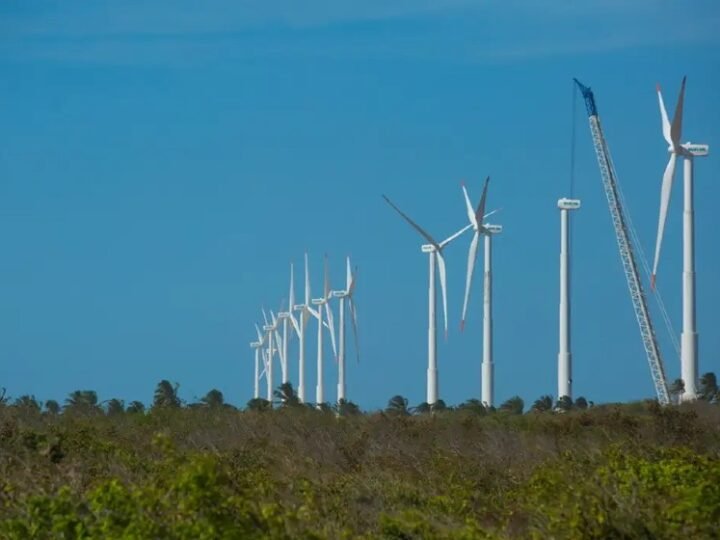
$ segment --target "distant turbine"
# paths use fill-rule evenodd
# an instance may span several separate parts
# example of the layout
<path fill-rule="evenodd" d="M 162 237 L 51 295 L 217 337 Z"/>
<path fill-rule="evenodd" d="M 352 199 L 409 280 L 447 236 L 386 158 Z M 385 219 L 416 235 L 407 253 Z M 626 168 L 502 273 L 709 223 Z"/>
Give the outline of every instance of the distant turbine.
<path fill-rule="evenodd" d="M 263 308 L 262 312 L 264 321 L 263 329 L 265 333 L 265 339 L 267 342 L 266 363 L 266 369 L 267 397 L 268 401 L 272 402 L 273 394 L 273 371 L 274 349 L 274 340 L 273 335 L 275 329 L 273 325 L 269 323 L 265 310 Z"/>
<path fill-rule="evenodd" d="M 662 124 L 663 135 L 669 146 L 670 158 L 664 173 L 661 191 L 660 209 L 654 261 L 651 281 L 654 289 L 655 284 L 665 223 L 668 210 L 677 156 L 684 157 L 684 202 L 683 225 L 683 329 L 681 337 L 681 372 L 684 388 L 682 400 L 686 401 L 696 399 L 697 395 L 698 362 L 697 351 L 698 335 L 696 330 L 694 248 L 693 158 L 707 156 L 709 152 L 709 145 L 688 143 L 680 144 L 682 128 L 683 108 L 686 79 L 684 76 L 672 124 L 670 123 L 659 86 L 657 88 Z"/>
<path fill-rule="evenodd" d="M 492 336 L 492 308 L 491 235 L 498 234 L 502 231 L 502 227 L 498 225 L 483 224 L 483 220 L 496 212 L 485 213 L 488 186 L 490 178 L 486 177 L 481 198 L 477 208 L 473 209 L 465 185 L 462 186 L 469 222 L 475 232 L 469 248 L 468 255 L 465 292 L 461 322 L 461 331 L 464 329 L 479 241 L 481 235 L 485 235 L 484 246 L 484 280 L 483 315 L 483 354 L 481 370 L 481 400 L 486 407 L 494 407 L 494 372 Z"/>
<path fill-rule="evenodd" d="M 305 334 L 309 317 L 313 316 L 317 318 L 316 311 L 311 308 L 311 295 L 307 252 L 304 256 L 305 273 L 304 304 L 295 304 L 294 285 L 294 276 L 293 265 L 291 265 L 291 273 L 290 292 L 289 296 L 291 309 L 291 321 L 294 329 L 298 337 L 298 367 L 299 371 L 298 382 L 298 398 L 300 402 L 305 402 L 306 398 L 305 385 Z M 293 312 L 299 312 L 299 317 L 294 317 Z"/>
<path fill-rule="evenodd" d="M 250 343 L 251 348 L 254 350 L 254 391 L 253 395 L 254 399 L 258 399 L 260 396 L 260 380 L 261 376 L 260 367 L 260 355 L 263 354 L 263 363 L 264 361 L 264 352 L 262 350 L 264 338 L 258 326 L 255 325 L 258 340 Z"/>
<path fill-rule="evenodd" d="M 346 391 L 345 368 L 346 361 L 345 330 L 345 309 L 347 305 L 351 318 L 357 357 L 359 362 L 359 347 L 357 329 L 357 318 L 354 294 L 356 283 L 355 276 L 351 271 L 350 257 L 346 258 L 346 285 L 344 290 L 331 292 L 333 296 L 339 299 L 339 329 L 338 376 L 337 399 L 338 404 L 346 398 Z"/>
<path fill-rule="evenodd" d="M 559 328 L 558 381 L 558 400 L 564 396 L 572 399 L 572 369 L 571 336 L 570 332 L 571 324 L 570 316 L 571 308 L 570 285 L 571 281 L 570 277 L 569 236 L 570 236 L 568 211 L 579 209 L 581 204 L 580 200 L 561 198 L 557 204 L 561 214 L 560 278 Z"/>
<path fill-rule="evenodd" d="M 317 311 L 312 313 L 318 320 L 317 366 L 316 406 L 319 407 L 325 402 L 324 395 L 323 366 L 323 327 L 328 326 L 330 334 L 334 357 L 337 354 L 335 341 L 333 315 L 329 303 L 331 292 L 329 278 L 329 274 L 327 256 L 324 257 L 324 277 L 323 296 L 312 300 L 312 304 L 317 305 Z M 327 324 L 323 321 L 323 306 L 327 317 Z"/>
<path fill-rule="evenodd" d="M 446 269 L 442 251 L 445 246 L 472 227 L 471 223 L 439 243 L 407 215 L 400 210 L 389 198 L 383 195 L 384 200 L 429 243 L 421 246 L 422 252 L 429 255 L 429 298 L 428 353 L 427 388 L 427 403 L 431 405 L 436 404 L 438 397 L 437 343 L 436 328 L 436 304 L 435 281 L 435 269 L 437 264 L 440 281 L 443 305 L 445 335 L 447 338 L 447 302 L 446 279 Z"/>

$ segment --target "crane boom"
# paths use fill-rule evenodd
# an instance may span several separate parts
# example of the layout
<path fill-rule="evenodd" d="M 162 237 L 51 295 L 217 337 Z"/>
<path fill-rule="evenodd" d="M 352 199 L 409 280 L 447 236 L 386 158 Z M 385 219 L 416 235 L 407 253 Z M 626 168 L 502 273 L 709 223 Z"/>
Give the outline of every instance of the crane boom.
<path fill-rule="evenodd" d="M 592 89 L 573 79 L 582 92 L 589 118 L 591 134 L 607 199 L 625 275 L 648 361 L 658 401 L 665 406 L 671 402 L 663 362 L 650 316 L 646 299 L 641 282 L 635 256 L 629 235 L 618 189 L 615 172 L 611 157 L 602 129 Z"/>

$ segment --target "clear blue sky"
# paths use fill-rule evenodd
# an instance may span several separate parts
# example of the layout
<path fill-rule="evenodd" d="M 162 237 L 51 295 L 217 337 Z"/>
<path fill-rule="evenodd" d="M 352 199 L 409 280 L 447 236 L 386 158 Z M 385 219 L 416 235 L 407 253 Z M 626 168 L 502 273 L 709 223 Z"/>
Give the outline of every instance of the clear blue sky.
<path fill-rule="evenodd" d="M 664 84 L 667 106 L 673 109 L 682 74 L 688 75 L 684 138 L 711 144 L 711 156 L 696 164 L 697 281 L 701 371 L 720 371 L 720 242 L 720 101 L 720 4 L 715 0 L 625 0 L 472 2 L 464 0 L 253 2 L 210 1 L 42 2 L 19 0 L 0 4 L 0 384 L 12 394 L 62 399 L 72 390 L 90 387 L 106 398 L 148 401 L 161 378 L 181 383 L 180 395 L 189 400 L 216 386 L 234 403 L 244 404 L 252 393 L 251 341 L 261 305 L 275 308 L 287 293 L 288 264 L 310 251 L 314 291 L 319 291 L 322 254 L 329 253 L 334 286 L 341 285 L 345 254 L 359 266 L 358 298 L 362 359 L 348 367 L 348 396 L 366 408 L 381 407 L 398 392 L 417 404 L 425 398 L 427 262 L 418 236 L 381 201 L 384 192 L 434 234 L 444 237 L 467 221 L 459 182 L 464 178 L 476 199 L 486 174 L 492 175 L 488 207 L 500 207 L 505 232 L 495 242 L 495 332 L 496 396 L 501 401 L 517 393 L 527 400 L 556 391 L 559 197 L 568 195 L 574 76 L 593 87 L 615 163 L 645 250 L 650 254 L 654 242 L 661 175 L 668 157 L 661 131 L 654 84 Z M 574 218 L 574 391 L 598 402 L 652 397 L 653 389 L 622 271 L 582 104 L 577 102 L 576 194 L 584 204 Z M 439 348 L 440 394 L 449 404 L 480 396 L 481 286 L 476 279 L 466 334 L 458 331 L 469 235 L 448 248 L 451 338 Z M 677 332 L 681 322 L 681 182 L 677 176 L 659 280 Z M 655 309 L 669 376 L 679 377 L 679 363 Z M 308 348 L 308 390 L 314 394 L 314 344 Z M 335 365 L 328 362 L 326 394 L 334 400 Z"/>

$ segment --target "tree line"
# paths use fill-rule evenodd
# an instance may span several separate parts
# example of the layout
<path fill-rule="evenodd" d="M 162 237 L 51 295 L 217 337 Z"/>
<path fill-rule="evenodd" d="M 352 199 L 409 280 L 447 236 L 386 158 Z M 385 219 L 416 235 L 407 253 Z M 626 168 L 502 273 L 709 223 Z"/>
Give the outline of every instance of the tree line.
<path fill-rule="evenodd" d="M 573 400 L 565 395 L 556 400 L 550 395 L 544 395 L 535 400 L 526 411 L 525 401 L 520 396 L 513 396 L 497 407 L 489 407 L 476 398 L 469 399 L 456 406 L 449 406 L 441 399 L 434 404 L 422 403 L 411 407 L 408 399 L 400 394 L 389 399 L 383 412 L 393 415 L 405 416 L 461 410 L 483 415 L 498 412 L 510 414 L 522 414 L 526 412 L 564 412 L 572 410 L 584 410 L 594 406 L 594 402 L 581 396 Z M 52 415 L 65 414 L 104 414 L 110 416 L 121 414 L 143 414 L 149 411 L 143 402 L 135 400 L 126 405 L 125 401 L 117 398 L 100 401 L 97 392 L 93 390 L 76 390 L 70 393 L 62 404 L 52 399 L 43 402 L 28 394 L 12 399 L 7 393 L 5 388 L 0 388 L 0 406 L 11 406 L 19 409 Z M 361 408 L 353 401 L 343 400 L 336 404 L 301 403 L 291 383 L 283 383 L 274 390 L 274 399 L 270 401 L 263 398 L 254 398 L 247 402 L 244 410 L 255 411 L 266 411 L 275 408 L 309 408 L 335 413 L 342 416 L 363 414 Z M 194 402 L 188 403 L 178 396 L 179 384 L 163 379 L 156 385 L 150 410 L 187 408 L 225 408 L 238 410 L 234 406 L 226 402 L 223 393 L 217 389 L 212 389 Z M 713 403 L 720 402 L 720 391 L 715 373 L 707 372 L 699 379 L 699 399 Z M 684 389 L 683 380 L 677 379 L 670 386 L 671 393 L 677 402 Z"/>

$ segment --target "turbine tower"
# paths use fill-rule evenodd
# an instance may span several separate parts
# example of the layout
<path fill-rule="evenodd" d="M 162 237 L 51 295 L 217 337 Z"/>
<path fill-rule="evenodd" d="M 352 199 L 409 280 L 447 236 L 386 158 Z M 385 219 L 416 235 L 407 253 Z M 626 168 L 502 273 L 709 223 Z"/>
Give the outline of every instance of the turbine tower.
<path fill-rule="evenodd" d="M 558 400 L 564 396 L 572 399 L 572 364 L 570 330 L 570 272 L 569 249 L 569 211 L 580 209 L 580 200 L 564 198 L 558 200 L 557 206 L 560 210 L 561 220 L 560 267 L 559 332 L 558 375 Z"/>
<path fill-rule="evenodd" d="M 273 325 L 269 324 L 264 308 L 262 311 L 265 324 L 263 326 L 263 330 L 265 333 L 265 339 L 267 340 L 268 348 L 266 354 L 266 359 L 265 372 L 267 387 L 267 400 L 272 403 L 273 393 L 273 371 L 274 345 L 273 334 L 275 329 Z"/>
<path fill-rule="evenodd" d="M 250 343 L 251 348 L 254 350 L 254 387 L 253 398 L 257 400 L 260 396 L 260 379 L 261 375 L 260 368 L 260 355 L 263 354 L 263 360 L 264 356 L 262 349 L 264 338 L 258 326 L 256 324 L 256 329 L 258 340 Z"/>
<path fill-rule="evenodd" d="M 670 123 L 659 86 L 657 88 L 662 124 L 663 135 L 669 146 L 670 158 L 664 173 L 661 191 L 660 211 L 652 276 L 651 281 L 654 289 L 665 223 L 667 216 L 677 156 L 684 158 L 684 201 L 683 224 L 683 328 L 681 338 L 681 375 L 684 385 L 683 401 L 689 401 L 697 398 L 698 361 L 697 354 L 698 335 L 696 330 L 694 244 L 693 157 L 703 157 L 709 154 L 709 145 L 688 143 L 681 144 L 683 111 L 686 76 L 682 82 L 672 124 Z"/>
<path fill-rule="evenodd" d="M 434 405 L 438 399 L 437 341 L 436 322 L 436 314 L 435 271 L 437 266 L 440 282 L 443 305 L 445 335 L 447 338 L 447 306 L 446 273 L 445 262 L 442 255 L 443 248 L 466 231 L 471 228 L 471 224 L 464 227 L 446 239 L 439 243 L 407 215 L 400 210 L 389 198 L 383 195 L 386 202 L 429 243 L 421 245 L 421 251 L 428 254 L 429 260 L 428 319 L 429 317 L 428 334 L 427 404 Z"/>
<path fill-rule="evenodd" d="M 342 400 L 346 400 L 346 388 L 345 367 L 346 363 L 345 328 L 345 309 L 347 307 L 350 314 L 352 325 L 356 351 L 358 362 L 359 360 L 359 349 L 357 327 L 357 317 L 354 297 L 354 293 L 356 284 L 355 277 L 351 269 L 350 257 L 346 258 L 346 285 L 344 290 L 332 292 L 333 297 L 339 298 L 339 326 L 338 349 L 338 374 L 337 403 L 340 404 Z"/>
<path fill-rule="evenodd" d="M 306 399 L 305 384 L 305 334 L 309 317 L 313 316 L 317 317 L 316 312 L 312 309 L 310 297 L 311 296 L 307 252 L 304 256 L 305 277 L 304 290 L 304 303 L 300 304 L 294 304 L 294 280 L 293 265 L 291 264 L 290 300 L 291 312 L 291 321 L 294 329 L 298 337 L 298 367 L 299 371 L 298 378 L 298 398 L 301 403 L 304 403 Z M 299 317 L 294 317 L 293 312 L 299 312 Z"/>
<path fill-rule="evenodd" d="M 316 404 L 318 408 L 325 402 L 324 395 L 323 367 L 323 326 L 327 325 L 329 331 L 334 355 L 336 356 L 336 351 L 333 316 L 329 304 L 329 300 L 331 296 L 327 256 L 325 256 L 324 263 L 324 279 L 323 296 L 312 300 L 312 304 L 317 306 L 317 311 L 312 313 L 318 320 L 317 364 Z M 323 306 L 327 317 L 327 324 L 323 319 Z"/>
<path fill-rule="evenodd" d="M 496 212 L 485 213 L 489 176 L 485 181 L 482 195 L 477 209 L 473 209 L 466 187 L 462 186 L 468 217 L 474 233 L 468 253 L 465 294 L 461 322 L 461 331 L 464 330 L 475 263 L 476 262 L 480 236 L 485 235 L 484 248 L 485 252 L 484 265 L 483 335 L 483 355 L 481 373 L 481 400 L 486 407 L 493 407 L 493 397 L 494 379 L 492 353 L 492 320 L 491 255 L 491 234 L 498 234 L 502 231 L 502 227 L 498 225 L 483 224 L 483 220 Z"/>

